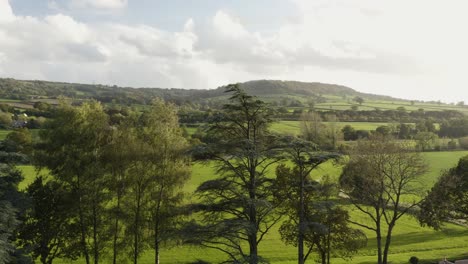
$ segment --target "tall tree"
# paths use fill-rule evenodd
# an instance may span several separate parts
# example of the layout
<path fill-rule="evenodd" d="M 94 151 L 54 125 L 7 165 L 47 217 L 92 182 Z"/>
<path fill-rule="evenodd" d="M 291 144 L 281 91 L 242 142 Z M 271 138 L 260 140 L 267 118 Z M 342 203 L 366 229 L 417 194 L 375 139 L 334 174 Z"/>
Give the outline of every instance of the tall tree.
<path fill-rule="evenodd" d="M 306 140 L 313 142 L 318 145 L 322 144 L 324 139 L 324 135 L 326 128 L 322 121 L 323 121 L 319 113 L 315 112 L 303 112 L 300 119 L 301 121 L 300 128 L 302 137 Z"/>
<path fill-rule="evenodd" d="M 421 187 L 419 179 L 427 170 L 426 164 L 420 153 L 411 152 L 410 147 L 395 141 L 388 137 L 377 136 L 368 140 L 360 141 L 350 156 L 350 161 L 344 168 L 340 178 L 340 185 L 343 192 L 354 206 L 366 216 L 372 224 L 368 224 L 352 221 L 352 223 L 376 233 L 378 256 L 378 264 L 387 264 L 390 245 L 394 228 L 400 218 L 421 202 Z"/>
<path fill-rule="evenodd" d="M 76 198 L 78 202 L 77 211 L 75 215 L 80 228 L 80 248 L 87 264 L 91 263 L 91 257 L 95 264 L 99 263 L 101 254 L 105 249 L 105 245 L 109 238 L 106 228 L 108 227 L 106 211 L 106 205 L 109 199 L 108 184 L 108 177 L 105 177 L 105 167 L 102 162 L 104 147 L 109 142 L 109 130 L 108 117 L 98 102 L 92 101 L 85 103 L 79 107 L 75 107 L 62 103 L 57 110 L 56 117 L 47 124 L 46 129 L 41 131 L 41 142 L 39 150 L 36 154 L 36 161 L 39 166 L 47 167 L 55 178 L 76 193 Z"/>
<path fill-rule="evenodd" d="M 130 165 L 129 171 L 131 175 L 130 185 L 133 198 L 132 203 L 134 246 L 134 264 L 141 252 L 140 247 L 146 244 L 154 250 L 155 256 L 154 262 L 159 264 L 160 250 L 164 244 L 176 238 L 175 231 L 180 210 L 178 208 L 183 200 L 182 188 L 190 176 L 190 164 L 187 154 L 188 143 L 183 136 L 178 122 L 177 111 L 174 105 L 158 100 L 154 100 L 150 110 L 142 114 L 137 121 L 138 126 L 135 131 L 134 144 L 127 146 L 135 158 Z M 143 238 L 145 233 L 151 234 Z"/>
<path fill-rule="evenodd" d="M 280 232 L 283 240 L 298 247 L 298 264 L 305 263 L 314 246 L 320 250 L 320 258 L 324 264 L 329 258 L 332 242 L 336 250 L 340 247 L 347 248 L 349 252 L 353 251 L 351 245 L 358 245 L 345 234 L 358 233 L 354 230 L 348 227 L 346 221 L 349 217 L 347 212 L 335 206 L 331 200 L 333 185 L 327 181 L 320 183 L 311 179 L 310 173 L 324 163 L 332 160 L 336 161 L 340 156 L 333 153 L 318 152 L 314 144 L 300 140 L 288 138 L 289 145 L 285 150 L 294 165 L 294 169 L 290 169 L 284 165 L 278 166 L 276 172 L 277 176 L 275 192 L 275 196 L 279 201 L 283 201 L 280 208 L 281 213 L 289 218 L 281 225 Z M 356 236 L 357 240 L 363 236 Z M 304 250 L 307 245 L 307 251 Z"/>
<path fill-rule="evenodd" d="M 271 187 L 273 180 L 266 175 L 268 168 L 279 160 L 275 138 L 268 131 L 268 125 L 271 121 L 271 112 L 264 102 L 245 93 L 237 84 L 227 86 L 226 92 L 231 93 L 230 103 L 225 105 L 222 112 L 216 115 L 210 124 L 209 133 L 211 142 L 199 147 L 199 154 L 213 159 L 218 166 L 218 178 L 201 183 L 196 192 L 200 197 L 201 203 L 198 208 L 202 213 L 202 225 L 198 227 L 197 232 L 198 238 L 191 241 L 207 247 L 215 248 L 229 255 L 232 260 L 238 262 L 259 263 L 260 259 L 258 250 L 258 246 L 266 234 L 279 219 L 277 215 L 273 214 L 272 191 Z M 248 243 L 248 252 L 244 252 L 243 243 Z"/>

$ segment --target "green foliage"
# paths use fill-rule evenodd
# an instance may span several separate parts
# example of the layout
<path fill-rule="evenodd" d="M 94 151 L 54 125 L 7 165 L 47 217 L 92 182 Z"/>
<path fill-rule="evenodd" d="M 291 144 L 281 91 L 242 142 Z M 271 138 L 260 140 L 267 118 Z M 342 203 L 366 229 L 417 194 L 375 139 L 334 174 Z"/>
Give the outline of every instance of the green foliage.
<path fill-rule="evenodd" d="M 282 239 L 285 243 L 297 246 L 299 263 L 305 263 L 314 248 L 318 251 L 318 259 L 325 264 L 332 254 L 349 257 L 365 244 L 359 242 L 365 241 L 365 234 L 348 226 L 349 217 L 348 212 L 334 203 L 331 198 L 337 194 L 334 184 L 327 180 L 327 178 L 322 178 L 322 183 L 311 180 L 310 173 L 324 163 L 330 160 L 336 160 L 339 156 L 335 154 L 317 152 L 314 146 L 309 143 L 293 139 L 288 139 L 289 145 L 286 151 L 294 166 L 293 170 L 282 164 L 276 168 L 275 197 L 281 205 L 279 212 L 287 217 L 279 229 Z M 305 251 L 304 245 L 308 248 Z"/>
<path fill-rule="evenodd" d="M 209 126 L 208 134 L 211 141 L 198 147 L 198 156 L 212 158 L 218 166 L 218 177 L 214 179 L 203 182 L 196 190 L 201 202 L 196 207 L 202 214 L 202 224 L 194 225 L 186 229 L 192 233 L 190 242 L 196 244 L 217 249 L 227 254 L 232 261 L 242 261 L 248 257 L 249 263 L 259 263 L 258 247 L 264 236 L 280 218 L 273 214 L 274 205 L 271 200 L 272 194 L 271 186 L 273 181 L 266 175 L 266 169 L 278 160 L 276 138 L 269 134 L 268 125 L 271 121 L 271 112 L 262 101 L 245 93 L 238 85 L 229 85 L 226 91 L 232 94 L 230 102 L 223 107 L 223 111 L 215 115 Z M 244 252 L 241 242 L 248 244 L 248 252 Z"/>
<path fill-rule="evenodd" d="M 7 128 L 11 127 L 13 121 L 12 118 L 12 114 L 7 112 L 0 111 L 0 128 Z"/>
<path fill-rule="evenodd" d="M 30 131 L 26 128 L 20 128 L 11 132 L 6 136 L 5 140 L 5 144 L 8 144 L 12 147 L 10 147 L 13 152 L 26 153 L 26 154 L 31 152 L 32 148 L 32 135 Z"/>
<path fill-rule="evenodd" d="M 434 147 L 437 140 L 438 140 L 438 136 L 435 133 L 431 132 L 418 132 L 415 136 L 414 140 L 415 139 L 417 143 L 417 147 L 422 151 L 425 151 L 430 149 Z"/>
<path fill-rule="evenodd" d="M 21 215 L 27 207 L 27 201 L 24 197 L 18 190 L 18 185 L 23 178 L 20 172 L 12 167 L 12 166 L 0 163 L 0 263 L 10 263 L 10 261 L 15 262 L 17 258 L 22 258 L 22 252 L 19 251 L 14 243 L 16 230 L 20 222 Z"/>
<path fill-rule="evenodd" d="M 67 189 L 58 182 L 51 180 L 47 181 L 42 177 L 38 177 L 26 190 L 27 195 L 32 203 L 32 207 L 25 212 L 25 220 L 21 225 L 19 229 L 19 240 L 21 245 L 25 248 L 31 249 L 34 259 L 38 259 L 44 264 L 52 263 L 54 259 L 61 258 L 76 259 L 79 255 L 79 228 L 76 222 L 73 221 L 73 214 L 77 209 L 77 203 L 74 192 Z"/>
<path fill-rule="evenodd" d="M 106 186 L 108 179 L 105 175 L 105 167 L 102 163 L 105 151 L 105 146 L 109 141 L 109 120 L 102 106 L 94 101 L 85 103 L 79 107 L 62 104 L 58 109 L 56 117 L 47 124 L 47 129 L 41 131 L 41 143 L 35 156 L 36 162 L 39 166 L 49 169 L 51 173 L 64 187 L 75 191 L 78 204 L 73 216 L 79 225 L 80 233 L 80 241 L 79 248 L 87 263 L 90 263 L 91 254 L 96 263 L 105 251 L 105 245 L 109 240 L 109 234 L 106 228 L 109 224 L 109 220 L 106 214 L 106 205 L 109 200 L 109 193 Z"/>

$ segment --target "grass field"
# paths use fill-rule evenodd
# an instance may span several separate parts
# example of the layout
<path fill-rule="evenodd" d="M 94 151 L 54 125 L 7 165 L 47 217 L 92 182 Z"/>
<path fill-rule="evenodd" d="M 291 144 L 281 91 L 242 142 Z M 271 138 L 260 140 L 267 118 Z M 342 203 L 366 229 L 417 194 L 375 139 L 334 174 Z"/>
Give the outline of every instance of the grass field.
<path fill-rule="evenodd" d="M 451 224 L 447 224 L 442 231 L 435 231 L 426 227 L 420 227 L 418 223 L 414 218 L 408 216 L 402 218 L 395 229 L 389 258 L 393 264 L 402 263 L 408 263 L 408 259 L 412 256 L 416 256 L 421 259 L 421 263 L 432 263 L 423 260 L 440 260 L 446 256 L 451 259 L 461 256 L 468 256 L 468 228 Z M 225 259 L 224 255 L 214 250 L 202 248 L 184 246 L 163 250 L 161 257 L 161 263 L 190 263 L 200 259 L 213 263 L 218 263 Z M 281 240 L 276 226 L 266 237 L 260 245 L 260 254 L 275 264 L 289 264 L 298 263 L 295 259 L 296 247 L 286 246 Z M 468 155 L 468 151 L 461 151 L 457 152 L 436 152 L 424 153 L 431 170 L 424 177 L 423 184 L 428 190 L 434 183 L 440 174 L 441 170 L 454 166 L 460 157 Z M 368 237 L 368 246 L 362 250 L 351 260 L 344 260 L 340 258 L 333 258 L 332 263 L 340 264 L 345 263 L 360 263 L 367 264 L 376 263 L 375 234 L 365 231 Z M 192 177 L 184 189 L 188 194 L 192 193 L 200 183 L 213 177 L 214 172 L 213 163 L 202 164 L 198 163 L 193 165 Z M 313 176 L 317 178 L 327 174 L 335 178 L 340 174 L 340 169 L 330 164 L 326 164 L 316 171 Z M 27 177 L 20 187 L 23 188 L 34 179 L 35 171 L 31 166 L 18 166 Z M 141 256 L 141 264 L 153 263 L 153 255 L 150 251 Z M 349 207 L 353 219 L 363 222 L 367 221 L 361 214 Z M 72 262 L 68 261 L 60 262 L 56 263 L 84 263 L 80 261 Z M 189 201 L 196 198 L 188 196 Z M 315 263 L 311 259 L 308 263 Z"/>
<path fill-rule="evenodd" d="M 0 140 L 4 140 L 6 137 L 11 131 L 12 130 L 0 130 Z"/>
<path fill-rule="evenodd" d="M 284 134 L 288 134 L 297 135 L 300 133 L 300 121 L 280 121 L 272 123 L 271 128 L 272 131 Z M 356 122 L 336 122 L 336 126 L 340 129 L 346 125 L 350 125 L 356 130 L 374 130 L 378 127 L 384 125 L 388 125 L 388 123 Z M 323 122 L 324 124 L 328 124 L 328 122 Z"/>

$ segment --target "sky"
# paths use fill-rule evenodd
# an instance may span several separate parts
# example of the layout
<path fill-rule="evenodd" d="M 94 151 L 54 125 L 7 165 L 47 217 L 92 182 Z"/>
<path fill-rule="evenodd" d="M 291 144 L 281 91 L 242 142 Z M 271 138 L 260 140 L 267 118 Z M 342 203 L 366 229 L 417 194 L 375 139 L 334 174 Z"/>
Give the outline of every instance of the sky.
<path fill-rule="evenodd" d="M 382 1 L 366 0 L 138 0 L 0 0 L 0 77 L 143 87 L 210 89 L 231 83 L 262 79 L 287 80 L 331 83 L 345 85 L 362 92 L 394 96 L 399 98 L 451 102 L 468 101 L 468 37 L 466 33 L 468 1 L 402 0 Z"/>

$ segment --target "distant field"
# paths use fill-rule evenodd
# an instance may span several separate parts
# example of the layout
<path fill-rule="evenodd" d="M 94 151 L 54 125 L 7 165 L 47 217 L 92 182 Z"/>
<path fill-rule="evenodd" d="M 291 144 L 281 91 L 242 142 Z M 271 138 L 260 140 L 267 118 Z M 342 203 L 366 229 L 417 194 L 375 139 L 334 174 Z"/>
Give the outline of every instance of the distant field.
<path fill-rule="evenodd" d="M 300 121 L 280 121 L 272 123 L 271 127 L 272 131 L 278 132 L 278 133 L 298 135 L 300 132 Z M 378 127 L 384 125 L 388 125 L 388 123 L 383 123 L 363 122 L 336 122 L 337 127 L 340 129 L 347 125 L 351 125 L 355 130 L 374 130 Z M 324 122 L 324 124 L 328 124 L 328 122 Z"/>
<path fill-rule="evenodd" d="M 399 107 L 404 107 L 408 111 L 415 111 L 421 109 L 428 111 L 435 111 L 454 110 L 466 113 L 468 114 L 468 107 L 466 106 L 463 107 L 454 105 L 447 104 L 443 104 L 425 103 L 416 102 L 412 104 L 408 101 L 389 101 L 367 100 L 361 105 L 358 104 L 350 99 L 350 101 L 347 99 L 343 99 L 335 97 L 329 97 L 328 102 L 315 104 L 315 107 L 320 110 L 349 110 L 353 105 L 358 107 L 358 110 L 373 110 L 377 109 L 384 110 L 395 110 Z"/>
<path fill-rule="evenodd" d="M 450 258 L 463 255 L 468 256 L 468 228 L 451 224 L 447 224 L 442 231 L 435 231 L 429 228 L 420 227 L 416 220 L 408 216 L 401 219 L 395 230 L 391 250 L 390 259 L 393 264 L 406 263 L 411 256 L 416 256 L 421 259 L 421 264 L 425 260 L 439 260 L 446 256 Z M 161 256 L 161 263 L 190 263 L 200 259 L 213 263 L 219 263 L 226 257 L 217 251 L 203 248 L 183 246 L 164 250 Z M 289 264 L 298 263 L 295 259 L 296 248 L 284 245 L 281 240 L 276 226 L 266 237 L 260 245 L 260 254 L 268 259 L 274 264 Z M 432 152 L 423 154 L 427 159 L 431 170 L 424 178 L 423 183 L 428 190 L 440 175 L 441 170 L 454 166 L 460 157 L 468 155 L 468 151 L 460 151 L 456 152 Z M 340 258 L 333 258 L 331 262 L 336 264 L 353 263 L 371 264 L 376 262 L 375 237 L 372 233 L 365 231 L 368 236 L 368 246 L 362 250 L 351 260 L 344 260 Z M 202 164 L 198 163 L 193 165 L 192 177 L 184 189 L 188 194 L 192 193 L 200 183 L 213 177 L 214 173 L 213 163 Z M 315 178 L 328 174 L 334 179 L 339 175 L 340 169 L 330 164 L 326 164 L 314 173 Z M 26 181 L 20 186 L 24 189 L 27 182 L 31 182 L 36 174 L 31 166 L 19 166 L 26 176 Z M 154 263 L 152 252 L 147 252 L 141 258 L 140 264 L 147 264 Z M 352 209 L 351 214 L 354 220 L 365 221 L 361 214 Z M 61 264 L 72 263 L 85 263 L 82 261 L 56 261 Z M 188 200 L 195 199 L 189 195 Z"/>

